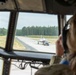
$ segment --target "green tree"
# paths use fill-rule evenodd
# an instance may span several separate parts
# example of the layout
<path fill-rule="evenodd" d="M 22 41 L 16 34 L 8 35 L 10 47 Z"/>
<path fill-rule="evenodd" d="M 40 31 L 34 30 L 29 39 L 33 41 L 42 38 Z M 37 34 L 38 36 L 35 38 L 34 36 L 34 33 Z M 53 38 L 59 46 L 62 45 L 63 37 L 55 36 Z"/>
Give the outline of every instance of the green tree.
<path fill-rule="evenodd" d="M 23 27 L 22 30 L 22 35 L 25 36 L 26 34 L 26 27 Z"/>
<path fill-rule="evenodd" d="M 6 35 L 7 34 L 7 30 L 4 28 L 0 28 L 0 35 Z"/>
<path fill-rule="evenodd" d="M 23 35 L 22 34 L 22 33 L 21 29 L 17 29 L 16 31 L 16 35 L 19 36 Z"/>

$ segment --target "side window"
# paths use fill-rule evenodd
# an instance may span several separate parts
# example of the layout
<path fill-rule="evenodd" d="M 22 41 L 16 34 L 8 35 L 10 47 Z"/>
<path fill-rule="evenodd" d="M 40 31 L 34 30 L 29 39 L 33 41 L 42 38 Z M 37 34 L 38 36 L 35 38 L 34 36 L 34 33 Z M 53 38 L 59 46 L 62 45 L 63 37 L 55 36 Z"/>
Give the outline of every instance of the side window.
<path fill-rule="evenodd" d="M 0 12 L 0 47 L 6 48 L 5 47 L 6 43 L 7 33 L 9 21 L 10 12 Z M 3 60 L 0 56 L 0 75 L 2 75 L 3 65 Z"/>
<path fill-rule="evenodd" d="M 6 40 L 8 27 L 9 20 L 10 12 L 0 12 L 0 47 L 1 47 L 5 48 Z"/>
<path fill-rule="evenodd" d="M 19 15 L 17 24 L 16 33 L 14 41 L 14 44 L 13 49 L 18 50 L 31 51 L 42 52 L 46 52 L 55 53 L 55 43 L 57 39 L 58 35 L 58 24 L 57 15 L 42 14 L 34 13 L 24 13 L 20 12 Z"/>

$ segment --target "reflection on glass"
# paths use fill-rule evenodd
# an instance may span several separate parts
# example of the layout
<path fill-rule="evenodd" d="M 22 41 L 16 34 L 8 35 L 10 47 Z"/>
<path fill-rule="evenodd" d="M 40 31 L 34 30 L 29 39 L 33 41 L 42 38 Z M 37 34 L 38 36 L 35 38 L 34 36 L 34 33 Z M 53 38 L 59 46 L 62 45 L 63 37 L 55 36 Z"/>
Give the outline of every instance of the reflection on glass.
<path fill-rule="evenodd" d="M 35 72 L 39 69 L 33 68 L 35 67 L 39 68 L 43 66 L 42 64 L 36 64 L 38 63 L 35 64 L 34 62 L 34 64 L 30 61 L 25 61 L 21 62 L 21 60 L 17 61 L 18 60 L 14 60 L 11 62 L 10 75 L 35 75 Z M 31 65 L 31 66 L 30 67 L 30 65 Z M 22 67 L 21 68 L 21 66 L 22 66 Z M 34 67 L 31 67 L 32 66 Z"/>
<path fill-rule="evenodd" d="M 10 13 L 8 12 L 0 12 L 0 47 L 5 47 L 6 40 L 7 32 L 8 25 L 9 21 L 9 17 Z"/>
<path fill-rule="evenodd" d="M 14 46 L 13 48 L 18 50 L 33 51 L 47 52 L 51 52 L 55 53 L 55 42 L 57 38 L 58 34 L 58 26 L 57 19 L 57 15 L 42 14 L 32 13 L 19 13 L 19 15 L 17 25 L 16 34 L 14 42 Z"/>

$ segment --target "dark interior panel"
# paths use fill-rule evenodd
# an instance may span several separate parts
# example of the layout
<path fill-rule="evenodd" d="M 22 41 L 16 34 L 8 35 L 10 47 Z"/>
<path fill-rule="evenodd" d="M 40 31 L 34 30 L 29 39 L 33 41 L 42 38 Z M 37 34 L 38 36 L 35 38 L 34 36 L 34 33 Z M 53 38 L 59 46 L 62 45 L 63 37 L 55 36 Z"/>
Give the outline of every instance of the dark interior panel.
<path fill-rule="evenodd" d="M 74 14 L 76 11 L 76 1 L 74 0 L 45 0 L 47 13 L 60 14 Z M 70 2 L 69 3 L 69 1 L 70 1 Z"/>
<path fill-rule="evenodd" d="M 6 0 L 6 1 L 2 3 L 2 0 L 0 3 L 0 10 L 9 11 L 7 10 L 12 11 L 10 10 L 17 11 L 21 11 L 34 12 L 50 13 L 51 14 L 74 14 L 76 11 L 76 1 L 74 0 L 30 0 L 32 1 L 28 0 Z"/>

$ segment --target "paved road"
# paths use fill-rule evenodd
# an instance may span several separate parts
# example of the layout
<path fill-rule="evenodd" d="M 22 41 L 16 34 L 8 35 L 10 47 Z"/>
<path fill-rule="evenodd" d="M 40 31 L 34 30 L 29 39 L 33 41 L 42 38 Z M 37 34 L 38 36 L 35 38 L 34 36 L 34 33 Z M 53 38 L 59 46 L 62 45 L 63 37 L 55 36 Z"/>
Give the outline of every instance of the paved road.
<path fill-rule="evenodd" d="M 26 45 L 27 50 L 37 51 L 44 52 L 48 52 L 55 53 L 55 45 L 50 44 L 49 46 L 45 46 L 40 44 L 37 44 L 37 41 L 27 37 L 20 37 L 22 36 L 16 38 L 20 41 L 20 42 L 24 44 L 25 47 Z"/>

